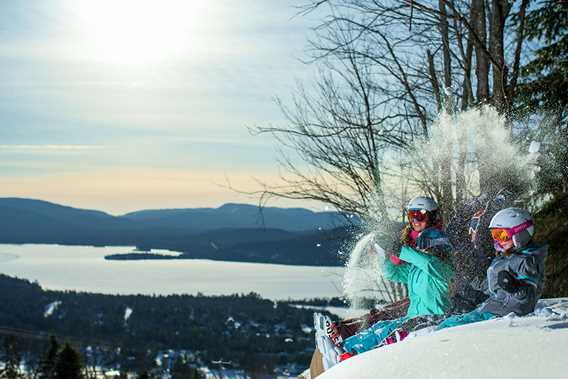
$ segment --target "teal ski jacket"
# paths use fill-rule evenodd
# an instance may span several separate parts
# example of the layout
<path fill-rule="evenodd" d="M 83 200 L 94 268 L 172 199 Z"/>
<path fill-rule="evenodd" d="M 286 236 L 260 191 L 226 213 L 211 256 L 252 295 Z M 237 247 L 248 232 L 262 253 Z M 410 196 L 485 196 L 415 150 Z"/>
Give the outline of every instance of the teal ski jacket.
<path fill-rule="evenodd" d="M 391 281 L 404 283 L 407 285 L 410 304 L 406 317 L 413 317 L 421 315 L 443 315 L 449 310 L 451 302 L 449 292 L 450 283 L 454 276 L 451 265 L 445 262 L 433 255 L 423 252 L 418 251 L 408 246 L 404 246 L 401 250 L 399 258 L 406 262 L 400 265 L 395 265 L 387 258 L 383 268 L 383 273 L 384 277 Z"/>

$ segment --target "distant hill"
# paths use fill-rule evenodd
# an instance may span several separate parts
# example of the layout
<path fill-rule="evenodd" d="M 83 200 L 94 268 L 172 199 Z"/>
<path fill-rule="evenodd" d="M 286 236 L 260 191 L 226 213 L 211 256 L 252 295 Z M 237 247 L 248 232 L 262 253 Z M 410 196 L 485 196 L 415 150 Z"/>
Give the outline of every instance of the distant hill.
<path fill-rule="evenodd" d="M 54 243 L 68 245 L 125 246 L 135 246 L 143 250 L 168 249 L 185 253 L 183 257 L 239 261 L 311 265 L 336 265 L 341 263 L 337 256 L 337 252 L 344 240 L 349 237 L 349 221 L 338 212 L 316 212 L 299 208 L 279 208 L 269 207 L 260 209 L 256 206 L 240 204 L 227 204 L 217 208 L 151 210 L 138 211 L 121 216 L 113 216 L 99 211 L 78 209 L 38 200 L 14 198 L 0 198 L 0 243 Z"/>
<path fill-rule="evenodd" d="M 15 198 L 0 198 L 0 242 L 47 242 L 66 242 L 71 243 L 78 239 L 95 238 L 99 235 L 107 233 L 112 230 L 132 229 L 136 227 L 134 223 L 127 219 L 118 218 L 100 211 L 79 209 L 38 200 Z"/>
<path fill-rule="evenodd" d="M 109 223 L 124 224 L 129 222 L 100 211 L 80 209 L 74 208 L 40 200 L 17 198 L 0 198 L 0 209 L 2 212 L 2 220 L 7 221 L 9 215 L 18 215 L 18 214 L 38 217 L 38 216 L 69 223 L 76 225 L 90 226 L 89 227 L 106 225 Z"/>
<path fill-rule="evenodd" d="M 318 229 L 332 229 L 346 224 L 346 218 L 337 212 L 315 212 L 301 208 L 292 208 L 260 207 L 253 205 L 229 203 L 217 208 L 177 209 L 155 210 L 145 210 L 129 213 L 120 218 L 137 221 L 146 226 L 175 227 L 201 231 L 224 228 L 259 228 L 263 227 L 294 231 L 302 231 Z"/>

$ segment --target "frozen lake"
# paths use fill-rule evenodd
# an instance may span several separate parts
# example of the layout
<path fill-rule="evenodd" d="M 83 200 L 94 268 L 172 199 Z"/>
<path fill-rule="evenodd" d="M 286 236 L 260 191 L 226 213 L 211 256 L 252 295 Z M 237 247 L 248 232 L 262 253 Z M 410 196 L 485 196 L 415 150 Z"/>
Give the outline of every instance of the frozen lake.
<path fill-rule="evenodd" d="M 124 261 L 105 260 L 104 255 L 132 252 L 133 247 L 101 247 L 46 245 L 14 245 L 0 244 L 0 273 L 38 282 L 44 289 L 61 290 L 70 290 L 111 294 L 195 294 L 214 295 L 255 292 L 266 298 L 273 299 L 301 299 L 306 298 L 339 296 L 344 268 L 338 267 L 316 267 L 227 262 L 204 260 L 158 260 Z M 153 249 L 153 253 L 168 253 Z"/>

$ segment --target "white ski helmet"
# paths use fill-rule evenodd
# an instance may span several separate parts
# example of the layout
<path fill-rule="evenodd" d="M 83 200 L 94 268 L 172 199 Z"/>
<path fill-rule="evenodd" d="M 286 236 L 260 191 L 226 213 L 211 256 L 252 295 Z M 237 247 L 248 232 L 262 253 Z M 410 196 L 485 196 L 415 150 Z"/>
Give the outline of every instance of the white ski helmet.
<path fill-rule="evenodd" d="M 423 196 L 415 197 L 409 201 L 406 207 L 406 210 L 425 210 L 429 212 L 433 212 L 438 210 L 438 206 L 434 199 L 427 197 Z"/>
<path fill-rule="evenodd" d="M 498 228 L 508 229 L 511 234 L 514 246 L 517 249 L 524 247 L 530 242 L 534 234 L 534 220 L 530 213 L 524 209 L 512 207 L 501 210 L 496 213 L 491 220 L 489 227 L 489 229 Z"/>

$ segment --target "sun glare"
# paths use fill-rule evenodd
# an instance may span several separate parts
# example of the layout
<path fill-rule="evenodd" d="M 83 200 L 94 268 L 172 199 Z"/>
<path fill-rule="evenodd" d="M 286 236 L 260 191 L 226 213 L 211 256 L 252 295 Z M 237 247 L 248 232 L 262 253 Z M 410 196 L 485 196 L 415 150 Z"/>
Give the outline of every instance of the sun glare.
<path fill-rule="evenodd" d="M 205 8 L 204 2 L 192 0 L 83 0 L 73 3 L 85 38 L 85 43 L 83 47 L 91 58 L 107 63 L 128 64 L 142 64 L 155 63 L 171 59 L 178 55 L 191 46 L 197 23 L 203 20 Z"/>

